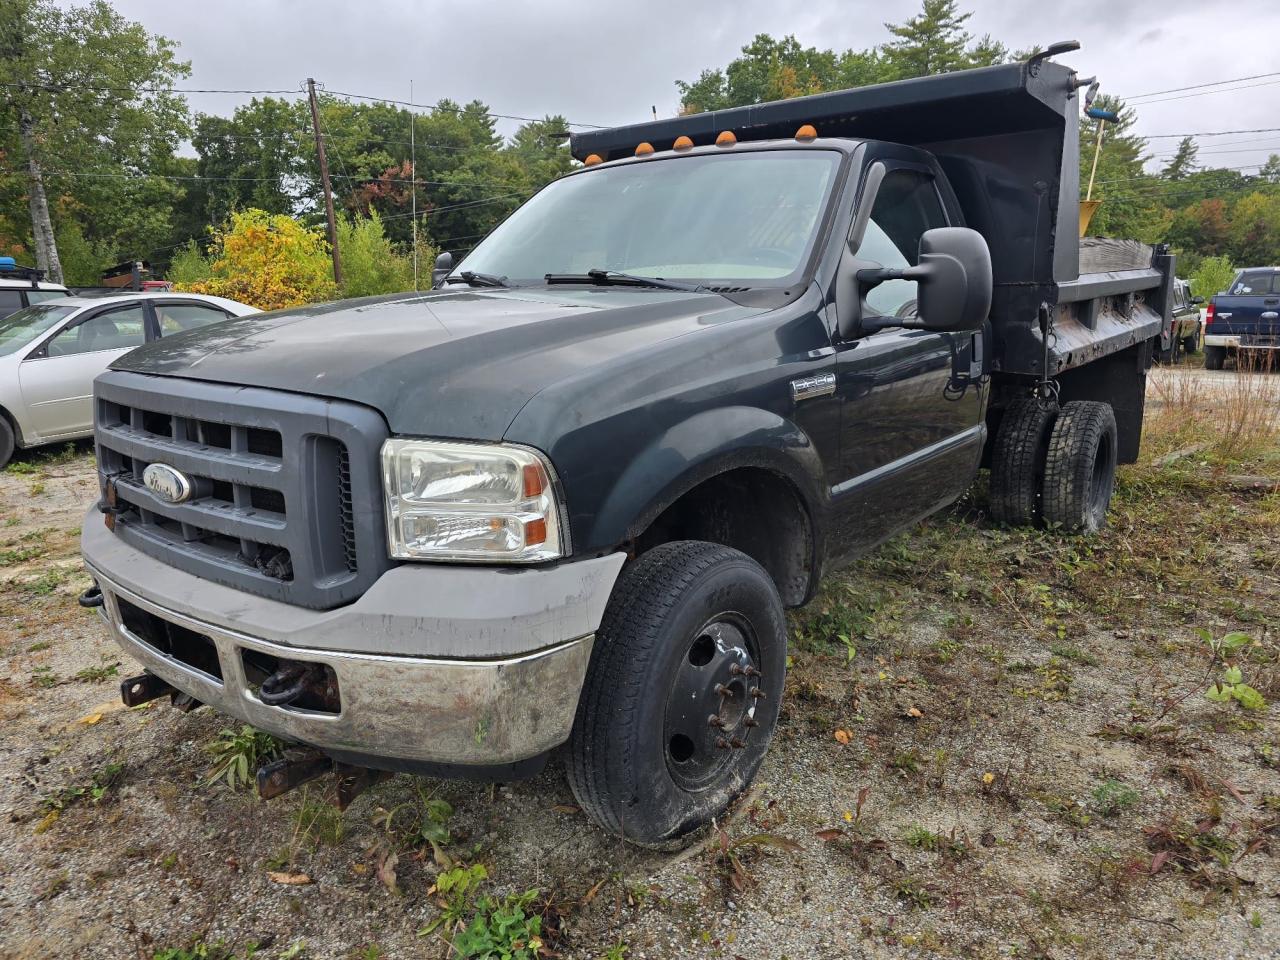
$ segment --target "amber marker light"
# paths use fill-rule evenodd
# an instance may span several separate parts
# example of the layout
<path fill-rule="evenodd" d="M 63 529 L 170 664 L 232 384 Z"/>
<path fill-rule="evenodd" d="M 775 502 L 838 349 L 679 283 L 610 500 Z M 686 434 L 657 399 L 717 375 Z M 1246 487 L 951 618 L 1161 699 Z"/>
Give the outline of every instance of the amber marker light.
<path fill-rule="evenodd" d="M 804 124 L 796 132 L 795 137 L 796 141 L 805 142 L 811 141 L 817 138 L 817 132 L 815 127 L 810 124 Z"/>
<path fill-rule="evenodd" d="M 733 146 L 738 142 L 734 132 L 726 130 L 721 132 L 717 137 L 715 142 L 718 147 L 729 147 Z"/>
<path fill-rule="evenodd" d="M 601 157 L 597 154 L 590 154 L 584 161 L 584 165 L 587 166 L 597 165 L 603 162 Z"/>
<path fill-rule="evenodd" d="M 641 142 L 635 149 L 635 156 L 646 156 L 654 153 L 654 147 L 648 142 Z"/>
<path fill-rule="evenodd" d="M 683 135 L 674 140 L 673 149 L 677 151 L 691 149 L 694 145 L 690 137 Z"/>

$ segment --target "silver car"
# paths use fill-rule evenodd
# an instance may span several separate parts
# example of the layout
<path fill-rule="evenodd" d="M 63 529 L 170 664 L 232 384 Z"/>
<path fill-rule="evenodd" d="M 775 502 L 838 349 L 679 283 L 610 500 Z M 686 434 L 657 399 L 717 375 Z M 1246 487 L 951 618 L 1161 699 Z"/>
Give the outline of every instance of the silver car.
<path fill-rule="evenodd" d="M 0 320 L 0 468 L 7 463 L 15 449 L 92 436 L 92 382 L 115 359 L 139 345 L 172 334 L 259 311 L 233 300 L 205 295 L 158 292 L 125 294 L 91 298 L 63 297 L 26 307 Z"/>

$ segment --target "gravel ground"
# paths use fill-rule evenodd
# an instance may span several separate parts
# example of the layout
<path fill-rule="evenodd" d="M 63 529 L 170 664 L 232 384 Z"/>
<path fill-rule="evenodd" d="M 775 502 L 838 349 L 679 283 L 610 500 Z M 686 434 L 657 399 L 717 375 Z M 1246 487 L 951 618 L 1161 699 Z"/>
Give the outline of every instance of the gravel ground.
<path fill-rule="evenodd" d="M 678 855 L 640 852 L 593 828 L 577 809 L 556 765 L 532 781 L 493 786 L 398 776 L 372 789 L 338 816 L 318 784 L 268 803 L 210 780 L 212 744 L 228 723 L 205 709 L 185 716 L 166 705 L 120 709 L 117 683 L 136 670 L 74 598 L 87 584 L 74 550 L 80 522 L 95 493 L 89 451 L 29 456 L 0 476 L 0 956 L 80 958 L 238 956 L 323 958 L 450 956 L 440 929 L 419 933 L 441 914 L 434 882 L 445 864 L 484 864 L 487 896 L 535 889 L 547 947 L 565 958 L 1058 957 L 1280 957 L 1280 733 L 1272 707 L 1255 711 L 1209 701 L 1203 692 L 1220 671 L 1196 631 L 1249 633 L 1240 669 L 1269 702 L 1280 695 L 1280 496 L 1219 482 L 1232 472 L 1280 476 L 1275 444 L 1224 458 L 1202 451 L 1156 468 L 1151 461 L 1188 444 L 1180 426 L 1153 432 L 1142 465 L 1124 470 L 1111 529 L 1088 542 L 994 528 L 983 517 L 983 491 L 838 576 L 793 621 L 793 649 L 781 727 L 758 781 L 717 835 Z M 413 827 L 439 799 L 452 806 L 436 850 Z"/>

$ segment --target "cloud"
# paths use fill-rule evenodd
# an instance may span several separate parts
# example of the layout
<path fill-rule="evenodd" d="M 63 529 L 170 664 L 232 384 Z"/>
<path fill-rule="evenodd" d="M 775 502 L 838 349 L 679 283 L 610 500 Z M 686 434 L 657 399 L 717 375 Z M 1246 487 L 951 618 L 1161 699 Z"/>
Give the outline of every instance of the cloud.
<path fill-rule="evenodd" d="M 841 49 L 885 42 L 884 21 L 899 22 L 919 11 L 919 0 L 612 0 L 490 0 L 482 5 L 434 0 L 383 0 L 365 5 L 345 0 L 222 0 L 178 4 L 170 0 L 113 0 L 121 14 L 181 43 L 181 55 L 192 60 L 191 87 L 292 89 L 310 75 L 333 89 L 407 100 L 411 79 L 418 101 L 483 99 L 494 111 L 533 116 L 558 111 L 574 121 L 610 125 L 648 119 L 652 105 L 668 116 L 679 107 L 674 80 L 696 78 L 702 69 L 725 65 L 756 33 L 794 34 L 805 44 Z M 967 26 L 974 35 L 990 34 L 1014 49 L 1079 38 L 1084 49 L 1061 59 L 1087 75 L 1098 75 L 1104 91 L 1124 96 L 1274 70 L 1273 46 L 1260 39 L 1280 33 L 1280 7 L 1271 0 L 1233 0 L 1230 9 L 1196 0 L 1139 3 L 1093 0 L 1054 5 L 1032 0 L 960 0 L 975 11 Z M 1139 132 L 1156 133 L 1277 126 L 1279 85 L 1150 105 L 1140 109 Z M 248 97 L 210 94 L 188 97 L 194 109 L 225 114 Z M 1263 143 L 1256 153 L 1230 155 L 1232 166 L 1262 160 L 1272 145 Z M 1203 57 L 1208 37 L 1231 57 Z M 1173 141 L 1153 141 L 1153 152 L 1171 152 Z"/>

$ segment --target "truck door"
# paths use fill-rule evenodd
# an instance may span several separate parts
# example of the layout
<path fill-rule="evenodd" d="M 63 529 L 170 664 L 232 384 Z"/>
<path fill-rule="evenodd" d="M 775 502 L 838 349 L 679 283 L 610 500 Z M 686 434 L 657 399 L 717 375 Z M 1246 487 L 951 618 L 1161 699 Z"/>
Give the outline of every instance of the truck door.
<path fill-rule="evenodd" d="M 973 386 L 959 394 L 952 387 L 952 369 L 967 368 L 974 335 L 891 328 L 869 333 L 837 346 L 837 396 L 841 405 L 841 480 L 831 489 L 835 527 L 830 552 L 834 558 L 864 550 L 962 494 L 973 479 L 984 441 L 982 388 Z M 856 257 L 887 267 L 904 267 L 917 263 L 920 238 L 926 230 L 950 225 L 932 171 L 918 164 L 887 164 Z M 914 316 L 916 311 L 916 282 L 895 279 L 870 289 L 864 297 L 863 316 Z"/>

